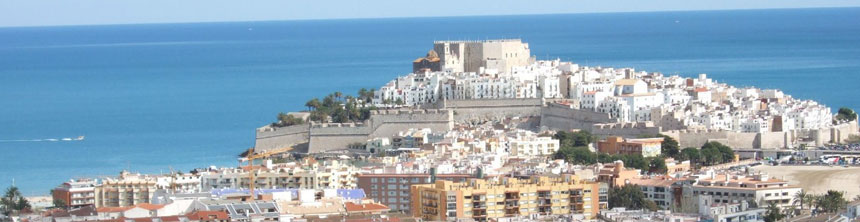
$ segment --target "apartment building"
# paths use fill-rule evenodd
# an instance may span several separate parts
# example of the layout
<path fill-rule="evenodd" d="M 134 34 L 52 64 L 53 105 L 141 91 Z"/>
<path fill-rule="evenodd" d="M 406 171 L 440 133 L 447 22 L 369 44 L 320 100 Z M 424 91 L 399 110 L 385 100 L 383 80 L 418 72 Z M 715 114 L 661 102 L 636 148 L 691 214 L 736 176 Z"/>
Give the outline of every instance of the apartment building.
<path fill-rule="evenodd" d="M 87 206 L 95 206 L 96 203 L 95 198 L 95 193 L 96 181 L 89 179 L 82 179 L 80 180 L 73 180 L 64 183 L 52 190 L 52 196 L 54 200 L 62 200 L 66 205 L 67 209 L 75 209 Z"/>
<path fill-rule="evenodd" d="M 391 211 L 411 212 L 411 185 L 430 184 L 434 181 L 432 174 L 362 174 L 357 177 L 358 188 L 363 189 L 369 198 L 389 207 Z M 442 174 L 434 176 L 438 180 L 443 180 L 461 182 L 473 177 L 473 175 L 465 174 Z"/>
<path fill-rule="evenodd" d="M 713 197 L 713 203 L 731 203 L 743 201 L 754 201 L 760 206 L 766 206 L 773 202 L 780 207 L 786 207 L 791 206 L 794 195 L 803 189 L 794 185 L 789 185 L 787 181 L 770 177 L 765 174 L 761 174 L 749 176 L 747 175 L 717 174 L 710 170 L 706 175 L 698 175 L 691 185 L 684 186 L 685 192 L 688 188 L 692 193 L 692 196 L 705 195 Z"/>
<path fill-rule="evenodd" d="M 427 220 L 434 220 L 471 219 L 477 221 L 484 221 L 515 217 L 539 218 L 543 216 L 577 214 L 582 215 L 587 219 L 594 219 L 599 210 L 599 183 L 581 180 L 577 176 L 567 174 L 557 177 L 549 177 L 543 176 L 527 178 L 516 178 L 502 177 L 490 179 L 472 179 L 462 182 L 439 180 L 434 184 L 412 185 L 412 215 Z"/>
<path fill-rule="evenodd" d="M 95 197 L 96 207 L 119 207 L 134 206 L 143 203 L 149 203 L 157 189 L 157 178 L 139 174 L 133 174 L 123 170 L 118 178 L 106 178 L 100 186 L 96 186 L 95 191 Z"/>

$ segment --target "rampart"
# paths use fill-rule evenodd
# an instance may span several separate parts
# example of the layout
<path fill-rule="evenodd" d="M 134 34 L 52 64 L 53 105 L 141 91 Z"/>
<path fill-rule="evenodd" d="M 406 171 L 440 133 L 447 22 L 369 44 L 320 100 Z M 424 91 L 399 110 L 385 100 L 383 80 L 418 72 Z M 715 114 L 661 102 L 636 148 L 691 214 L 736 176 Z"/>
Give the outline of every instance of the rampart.
<path fill-rule="evenodd" d="M 339 124 L 335 123 L 325 124 L 314 124 L 310 127 L 309 136 L 309 153 L 317 153 L 348 148 L 354 144 L 363 144 L 368 139 L 375 137 L 390 137 L 401 131 L 407 130 L 411 128 L 428 128 L 434 131 L 447 131 L 453 129 L 453 113 L 448 110 L 442 110 L 433 109 L 429 110 L 379 110 L 371 112 L 371 118 L 363 123 L 359 124 Z"/>
<path fill-rule="evenodd" d="M 302 125 L 297 125 L 285 127 L 272 127 L 268 125 L 258 128 L 256 131 L 255 149 L 259 151 L 268 150 L 295 145 L 296 144 L 304 143 L 308 141 L 310 124 L 300 124 Z"/>
<path fill-rule="evenodd" d="M 455 111 L 454 120 L 460 122 L 478 120 L 499 120 L 507 117 L 524 116 L 540 116 L 544 101 L 543 99 L 492 99 L 470 100 L 446 100 L 440 102 L 441 108 Z"/>
<path fill-rule="evenodd" d="M 654 126 L 653 122 L 639 122 L 635 123 L 616 123 L 596 124 L 592 124 L 590 132 L 594 135 L 598 137 L 603 138 L 610 136 L 619 136 L 623 137 L 636 138 L 643 135 L 657 135 L 661 132 L 660 127 Z"/>
<path fill-rule="evenodd" d="M 579 109 L 574 109 L 564 105 L 558 104 L 551 104 L 541 109 L 541 126 L 555 130 L 560 130 L 583 129 L 591 131 L 594 124 L 609 123 L 617 122 L 614 119 L 610 118 L 609 114 Z"/>

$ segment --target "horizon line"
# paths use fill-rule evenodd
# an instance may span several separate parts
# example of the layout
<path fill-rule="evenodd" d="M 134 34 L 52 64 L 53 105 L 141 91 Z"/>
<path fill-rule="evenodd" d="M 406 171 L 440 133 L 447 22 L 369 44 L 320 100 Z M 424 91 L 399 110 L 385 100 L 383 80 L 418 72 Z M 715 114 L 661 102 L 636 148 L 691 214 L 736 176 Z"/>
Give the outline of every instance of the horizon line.
<path fill-rule="evenodd" d="M 731 11 L 781 10 L 825 9 L 843 9 L 860 8 L 860 6 L 852 6 L 840 7 L 825 6 L 821 7 L 787 7 L 765 8 L 745 8 L 723 9 L 691 9 L 669 10 L 622 11 L 606 11 L 584 12 L 541 13 L 507 14 L 495 14 L 453 15 L 427 16 L 400 16 L 378 17 L 356 17 L 334 18 L 308 18 L 286 19 L 262 19 L 258 20 L 254 19 L 244 20 L 216 21 L 183 21 L 171 22 L 113 23 L 68 24 L 54 25 L 22 25 L 0 26 L 0 29 L 15 28 L 40 28 L 63 27 L 109 26 L 138 25 L 157 25 L 180 24 L 203 24 L 226 23 L 272 22 L 297 22 L 320 21 L 357 20 L 375 20 L 398 19 L 416 19 L 439 18 L 459 18 L 482 17 L 517 16 L 567 15 L 598 14 L 625 14 L 650 13 L 673 12 L 708 12 Z"/>

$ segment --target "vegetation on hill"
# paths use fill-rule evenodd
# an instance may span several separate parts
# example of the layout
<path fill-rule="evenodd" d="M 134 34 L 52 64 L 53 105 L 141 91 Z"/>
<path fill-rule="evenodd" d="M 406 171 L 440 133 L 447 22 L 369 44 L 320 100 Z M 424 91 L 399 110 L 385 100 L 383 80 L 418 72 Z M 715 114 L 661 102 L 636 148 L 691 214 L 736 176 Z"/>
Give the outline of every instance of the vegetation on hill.
<path fill-rule="evenodd" d="M 358 92 L 358 96 L 345 95 L 341 92 L 334 92 L 322 98 L 324 99 L 315 98 L 308 100 L 305 105 L 310 113 L 308 118 L 310 121 L 343 123 L 350 122 L 360 122 L 370 118 L 370 111 L 377 108 L 371 105 L 375 90 L 362 88 Z M 306 123 L 303 119 L 287 114 L 279 113 L 276 122 L 272 123 L 273 126 L 280 127 Z"/>
<path fill-rule="evenodd" d="M 691 164 L 698 166 L 710 166 L 724 163 L 733 162 L 735 154 L 733 150 L 729 147 L 718 142 L 712 142 L 705 143 L 700 149 L 690 147 L 684 149 L 678 154 L 677 159 L 682 160 L 690 160 Z"/>
<path fill-rule="evenodd" d="M 836 117 L 834 118 L 839 121 L 852 121 L 857 119 L 857 115 L 854 110 L 846 107 L 843 107 L 838 110 Z"/>
<path fill-rule="evenodd" d="M 272 123 L 272 126 L 278 127 L 282 127 L 296 125 L 303 124 L 306 122 L 302 119 L 294 116 L 290 114 L 287 114 L 282 112 L 278 114 L 276 122 Z"/>

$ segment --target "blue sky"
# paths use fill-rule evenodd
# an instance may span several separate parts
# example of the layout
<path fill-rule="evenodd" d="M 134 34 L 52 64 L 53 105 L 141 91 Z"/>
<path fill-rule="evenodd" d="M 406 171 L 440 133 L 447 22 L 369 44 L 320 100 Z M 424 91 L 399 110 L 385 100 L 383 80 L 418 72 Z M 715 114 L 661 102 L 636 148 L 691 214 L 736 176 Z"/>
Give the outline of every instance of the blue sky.
<path fill-rule="evenodd" d="M 714 0 L 710 1 L 692 0 L 605 0 L 595 1 L 573 0 L 443 0 L 418 1 L 398 0 L 361 0 L 343 1 L 321 0 L 252 0 L 248 1 L 234 0 L 0 0 L 0 27 L 19 26 L 88 25 L 99 24 L 170 23 L 197 22 L 321 19 L 411 17 L 489 15 L 610 12 L 702 10 L 781 8 L 836 7 L 860 7 L 860 1 L 852 0 Z"/>

